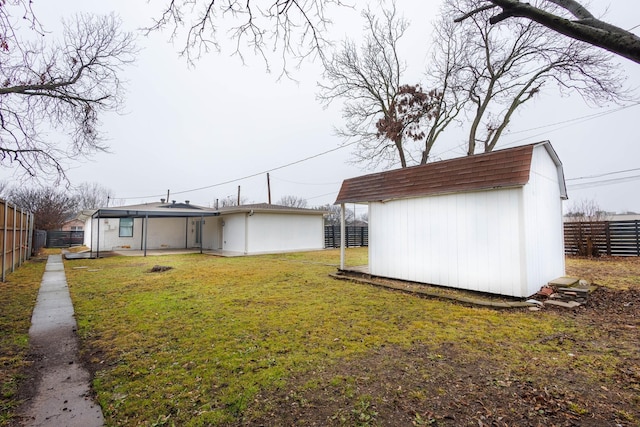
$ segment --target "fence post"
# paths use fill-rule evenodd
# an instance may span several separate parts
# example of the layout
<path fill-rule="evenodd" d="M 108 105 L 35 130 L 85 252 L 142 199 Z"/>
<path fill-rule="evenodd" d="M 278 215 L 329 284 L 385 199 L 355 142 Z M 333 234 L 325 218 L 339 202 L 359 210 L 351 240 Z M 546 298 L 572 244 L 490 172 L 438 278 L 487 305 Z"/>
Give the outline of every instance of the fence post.
<path fill-rule="evenodd" d="M 636 250 L 637 256 L 640 256 L 640 230 L 639 226 L 640 222 L 637 220 L 635 222 L 636 246 Z"/>
<path fill-rule="evenodd" d="M 611 256 L 611 240 L 610 227 L 610 223 L 609 221 L 605 221 L 605 233 L 607 252 L 607 256 Z"/>
<path fill-rule="evenodd" d="M 35 217 L 34 213 L 30 212 L 29 215 L 30 219 L 29 232 L 29 256 L 30 258 L 33 250 L 33 237 L 35 230 Z"/>
<path fill-rule="evenodd" d="M 335 230 L 336 225 L 331 225 L 331 238 L 332 246 L 330 246 L 334 248 L 336 247 Z"/>
<path fill-rule="evenodd" d="M 17 206 L 13 206 L 13 229 L 12 244 L 11 255 L 12 253 L 11 260 L 11 272 L 15 272 L 15 267 L 16 237 L 17 210 Z"/>
<path fill-rule="evenodd" d="M 8 203 L 5 201 L 3 201 L 4 215 L 3 233 L 2 246 L 2 282 L 5 282 L 6 276 L 6 257 L 7 253 L 6 249 L 7 243 L 7 231 L 8 211 L 7 213 L 8 207 Z"/>

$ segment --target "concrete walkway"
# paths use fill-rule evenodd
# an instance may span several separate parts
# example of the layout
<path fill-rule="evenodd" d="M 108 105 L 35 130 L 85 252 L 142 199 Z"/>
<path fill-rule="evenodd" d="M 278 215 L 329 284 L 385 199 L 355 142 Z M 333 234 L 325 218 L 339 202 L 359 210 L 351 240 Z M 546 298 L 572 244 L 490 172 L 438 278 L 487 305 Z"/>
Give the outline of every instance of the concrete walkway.
<path fill-rule="evenodd" d="M 68 288 L 61 255 L 49 255 L 32 318 L 32 323 L 29 333 L 32 352 L 39 356 L 34 366 L 38 371 L 38 381 L 36 395 L 26 408 L 24 426 L 100 427 L 105 423 L 100 406 L 93 401 L 90 394 L 90 375 L 80 364 L 74 312 Z"/>

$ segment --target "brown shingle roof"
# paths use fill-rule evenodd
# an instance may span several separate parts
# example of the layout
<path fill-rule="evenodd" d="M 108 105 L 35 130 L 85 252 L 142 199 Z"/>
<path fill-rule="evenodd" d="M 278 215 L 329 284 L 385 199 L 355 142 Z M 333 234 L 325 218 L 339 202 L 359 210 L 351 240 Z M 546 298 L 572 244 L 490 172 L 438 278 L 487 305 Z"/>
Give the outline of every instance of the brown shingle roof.
<path fill-rule="evenodd" d="M 532 155 L 534 147 L 541 144 L 537 143 L 483 154 L 430 163 L 423 165 L 378 173 L 347 179 L 343 183 L 335 203 L 360 202 L 367 202 L 441 194 L 482 190 L 496 188 L 524 186 L 529 180 Z"/>

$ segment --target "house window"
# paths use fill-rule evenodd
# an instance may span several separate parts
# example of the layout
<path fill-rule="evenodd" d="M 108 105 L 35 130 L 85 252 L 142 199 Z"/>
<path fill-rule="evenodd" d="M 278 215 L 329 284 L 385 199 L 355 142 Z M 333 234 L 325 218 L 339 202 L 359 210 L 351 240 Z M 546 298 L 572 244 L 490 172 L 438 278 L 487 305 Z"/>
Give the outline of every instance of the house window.
<path fill-rule="evenodd" d="M 133 237 L 133 227 L 134 219 L 132 218 L 120 218 L 119 223 L 119 237 Z"/>
<path fill-rule="evenodd" d="M 71 226 L 71 231 L 83 231 L 83 226 Z"/>

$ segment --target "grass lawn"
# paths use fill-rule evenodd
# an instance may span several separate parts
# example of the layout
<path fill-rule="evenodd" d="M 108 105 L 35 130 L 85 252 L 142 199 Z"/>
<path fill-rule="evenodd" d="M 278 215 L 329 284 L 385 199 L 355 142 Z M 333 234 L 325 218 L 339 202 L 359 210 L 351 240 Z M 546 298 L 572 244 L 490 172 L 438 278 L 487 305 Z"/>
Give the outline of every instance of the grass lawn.
<path fill-rule="evenodd" d="M 640 292 L 640 263 L 580 265 L 581 260 L 568 260 L 568 270 L 581 273 L 588 270 L 606 283 L 610 299 L 621 298 L 616 316 L 597 310 L 494 310 L 415 296 L 366 285 L 329 278 L 340 258 L 338 250 L 231 258 L 194 254 L 140 258 L 120 257 L 64 262 L 78 322 L 84 357 L 95 376 L 93 384 L 108 426 L 307 425 L 363 426 L 448 425 L 640 425 L 640 353 L 636 312 L 627 315 L 624 300 Z M 348 249 L 347 265 L 367 264 L 367 249 Z M 173 267 L 165 272 L 149 272 L 156 265 Z M 623 271 L 623 279 L 617 280 L 609 267 Z"/>
<path fill-rule="evenodd" d="M 8 275 L 5 283 L 0 283 L 0 425 L 6 425 L 14 416 L 20 401 L 18 394 L 20 382 L 25 378 L 25 371 L 30 365 L 28 360 L 29 344 L 28 332 L 31 324 L 31 316 L 45 267 L 43 260 L 33 259 Z"/>

